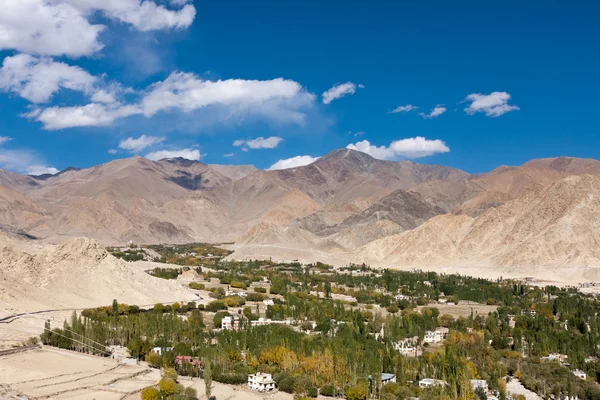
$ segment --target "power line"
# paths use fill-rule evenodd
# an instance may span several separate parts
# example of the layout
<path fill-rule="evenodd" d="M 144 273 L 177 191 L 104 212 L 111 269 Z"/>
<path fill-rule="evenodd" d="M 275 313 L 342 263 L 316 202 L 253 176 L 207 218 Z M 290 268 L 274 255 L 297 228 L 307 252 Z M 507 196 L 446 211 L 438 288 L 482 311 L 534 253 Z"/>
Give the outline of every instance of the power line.
<path fill-rule="evenodd" d="M 87 341 L 94 343 L 104 348 L 103 352 L 106 352 L 107 350 L 112 353 L 112 350 L 107 346 L 86 337 L 85 336 L 71 330 L 62 328 L 64 331 L 69 332 L 82 338 Z M 0 302 L 4 303 L 15 309 L 20 311 L 25 314 L 31 316 L 36 319 L 43 319 L 44 321 L 48 321 L 45 318 L 36 316 L 5 301 L 0 298 Z M 48 329 L 44 326 L 44 330 L 47 330 L 52 333 L 65 338 L 70 339 L 76 342 L 92 348 L 95 350 L 99 349 L 91 345 L 66 336 L 53 331 Z M 33 325 L 37 327 L 37 325 L 27 319 L 23 319 L 24 321 Z"/>

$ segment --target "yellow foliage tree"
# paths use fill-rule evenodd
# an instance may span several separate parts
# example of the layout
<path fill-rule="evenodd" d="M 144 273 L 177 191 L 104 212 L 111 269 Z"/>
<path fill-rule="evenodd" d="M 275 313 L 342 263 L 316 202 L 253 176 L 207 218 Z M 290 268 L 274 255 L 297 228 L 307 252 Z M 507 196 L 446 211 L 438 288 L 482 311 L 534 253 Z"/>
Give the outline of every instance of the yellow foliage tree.
<path fill-rule="evenodd" d="M 144 389 L 143 389 L 141 393 L 141 399 L 144 400 L 159 400 L 160 396 L 160 393 L 156 388 L 152 387 L 148 387 Z"/>
<path fill-rule="evenodd" d="M 160 380 L 158 385 L 161 392 L 165 394 L 167 396 L 169 396 L 175 393 L 176 387 L 176 383 L 173 379 L 165 377 L 166 378 L 164 378 Z"/>

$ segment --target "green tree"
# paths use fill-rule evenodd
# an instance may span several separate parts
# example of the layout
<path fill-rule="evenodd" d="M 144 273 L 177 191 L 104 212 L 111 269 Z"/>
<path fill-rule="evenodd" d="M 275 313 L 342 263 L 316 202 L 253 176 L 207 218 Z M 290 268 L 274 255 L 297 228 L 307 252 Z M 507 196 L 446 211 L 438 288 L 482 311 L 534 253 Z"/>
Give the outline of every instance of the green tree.
<path fill-rule="evenodd" d="M 212 392 L 213 385 L 212 380 L 212 368 L 210 362 L 207 362 L 203 372 L 203 377 L 205 385 L 205 393 L 206 399 L 210 399 Z"/>

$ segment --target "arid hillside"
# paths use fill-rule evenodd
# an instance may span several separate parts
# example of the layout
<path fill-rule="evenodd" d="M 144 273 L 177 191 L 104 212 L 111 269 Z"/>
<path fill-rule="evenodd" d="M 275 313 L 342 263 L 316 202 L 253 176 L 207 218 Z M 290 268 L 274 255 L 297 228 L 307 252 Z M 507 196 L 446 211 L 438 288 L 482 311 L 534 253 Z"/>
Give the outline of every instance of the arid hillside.
<path fill-rule="evenodd" d="M 393 265 L 421 265 L 562 266 L 599 267 L 596 208 L 599 187 L 600 163 L 591 159 L 561 158 L 532 160 L 520 166 L 501 166 L 487 173 L 473 175 L 445 166 L 420 164 L 409 161 L 382 161 L 355 150 L 342 149 L 331 152 L 310 165 L 277 171 L 262 171 L 250 166 L 212 165 L 181 159 L 153 161 L 138 157 L 117 160 L 87 169 L 69 168 L 57 174 L 33 177 L 0 170 L 0 225 L 4 231 L 27 233 L 45 243 L 57 244 L 74 237 L 89 237 L 104 245 L 128 243 L 235 242 L 236 255 L 241 257 L 327 258 L 341 262 L 370 262 Z"/>

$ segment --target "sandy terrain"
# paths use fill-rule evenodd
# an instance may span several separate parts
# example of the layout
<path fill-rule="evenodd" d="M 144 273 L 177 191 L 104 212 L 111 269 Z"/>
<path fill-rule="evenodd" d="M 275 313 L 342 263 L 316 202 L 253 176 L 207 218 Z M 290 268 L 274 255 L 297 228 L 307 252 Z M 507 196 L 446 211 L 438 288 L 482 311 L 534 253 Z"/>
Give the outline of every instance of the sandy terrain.
<path fill-rule="evenodd" d="M 0 357 L 0 382 L 13 395 L 19 394 L 41 399 L 98 400 L 141 400 L 140 389 L 156 384 L 161 378 L 160 371 L 141 365 L 120 365 L 114 360 L 44 347 L 44 349 L 31 351 Z M 244 385 L 234 386 L 214 382 L 212 393 L 219 399 L 241 400 L 246 399 L 253 400 L 272 399 L 291 400 L 293 396 L 286 393 L 263 394 L 250 391 Z M 202 399 L 205 391 L 204 380 L 197 378 L 179 377 L 179 382 L 187 387 L 194 387 Z"/>
<path fill-rule="evenodd" d="M 44 349 L 31 351 L 0 357 L 0 381 L 9 386 L 13 390 L 28 396 L 43 399 L 119 400 L 129 393 L 133 393 L 157 381 L 148 367 L 136 365 L 125 365 L 119 364 L 114 360 L 88 355 L 45 347 Z"/>
<path fill-rule="evenodd" d="M 540 396 L 524 387 L 518 379 L 512 379 L 507 385 L 507 390 L 508 394 L 523 395 L 525 396 L 526 400 L 543 400 Z"/>

